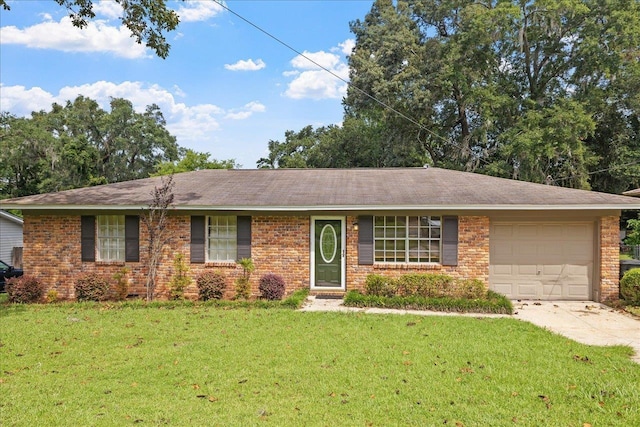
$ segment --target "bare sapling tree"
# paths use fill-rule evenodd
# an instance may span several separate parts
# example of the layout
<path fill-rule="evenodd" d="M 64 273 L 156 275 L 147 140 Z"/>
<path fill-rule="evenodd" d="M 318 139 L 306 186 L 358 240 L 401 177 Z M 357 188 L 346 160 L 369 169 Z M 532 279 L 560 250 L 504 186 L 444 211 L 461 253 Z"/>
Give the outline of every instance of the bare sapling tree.
<path fill-rule="evenodd" d="M 168 211 L 174 200 L 173 187 L 174 187 L 173 176 L 171 175 L 165 177 L 161 177 L 161 183 L 160 187 L 156 186 L 151 194 L 153 198 L 148 208 L 142 215 L 142 220 L 147 229 L 148 237 L 148 270 L 146 284 L 146 300 L 151 301 L 155 298 L 155 293 L 157 273 L 164 247 L 170 243 L 172 236 L 168 224 Z"/>

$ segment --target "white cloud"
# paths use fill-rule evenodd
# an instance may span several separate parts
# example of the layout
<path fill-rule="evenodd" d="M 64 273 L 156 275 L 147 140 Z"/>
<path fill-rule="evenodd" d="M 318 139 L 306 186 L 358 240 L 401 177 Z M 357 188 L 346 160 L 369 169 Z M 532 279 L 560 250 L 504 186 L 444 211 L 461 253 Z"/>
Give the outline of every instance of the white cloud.
<path fill-rule="evenodd" d="M 0 83 L 0 111 L 5 112 L 9 112 L 21 116 L 29 115 L 32 111 L 39 111 L 43 109 L 48 109 L 57 100 L 53 95 L 38 87 L 28 89 L 23 86 L 6 86 Z"/>
<path fill-rule="evenodd" d="M 254 62 L 251 58 L 247 60 L 240 60 L 233 64 L 224 64 L 225 69 L 233 71 L 256 71 L 262 69 L 266 67 L 266 65 L 262 59 L 258 59 Z"/>
<path fill-rule="evenodd" d="M 252 113 L 257 113 L 266 111 L 266 107 L 262 104 L 256 101 L 252 101 L 240 109 L 231 111 L 224 118 L 235 120 L 243 120 L 248 118 L 254 114 Z"/>
<path fill-rule="evenodd" d="M 227 109 L 211 104 L 188 105 L 183 102 L 176 101 L 176 96 L 186 96 L 182 90 L 175 85 L 170 91 L 158 85 L 150 85 L 140 82 L 127 81 L 120 83 L 100 81 L 77 86 L 62 87 L 56 95 L 38 87 L 28 88 L 21 86 L 12 86 L 0 85 L 0 111 L 6 111 L 19 116 L 29 116 L 32 111 L 49 110 L 54 102 L 62 105 L 80 95 L 93 99 L 104 109 L 108 111 L 111 98 L 124 98 L 131 101 L 136 111 L 143 112 L 147 105 L 158 104 L 167 122 L 167 129 L 177 138 L 179 145 L 200 144 L 214 141 L 214 132 L 221 131 L 223 120 L 239 120 L 248 118 L 254 114 L 266 111 L 266 107 L 258 101 L 252 101 L 241 107 Z"/>
<path fill-rule="evenodd" d="M 97 20 L 89 22 L 86 28 L 82 29 L 73 26 L 69 17 L 63 17 L 59 22 L 47 21 L 22 29 L 12 26 L 0 27 L 0 44 L 14 44 L 23 45 L 32 48 L 61 50 L 67 52 L 103 52 L 126 58 L 139 58 L 147 56 L 145 47 L 137 43 L 130 36 L 130 31 L 123 26 L 118 28 L 108 25 L 105 21 Z"/>
<path fill-rule="evenodd" d="M 123 10 L 119 3 L 112 1 L 99 1 L 93 3 L 93 10 L 96 15 L 105 17 L 109 19 L 116 19 L 122 16 Z"/>
<path fill-rule="evenodd" d="M 188 0 L 176 10 L 176 11 L 180 18 L 180 22 L 190 22 L 205 21 L 219 14 L 225 10 L 218 2 L 212 0 L 206 1 L 198 0 L 194 1 Z"/>
<path fill-rule="evenodd" d="M 350 56 L 352 53 L 353 49 L 355 46 L 355 40 L 353 39 L 348 39 L 343 42 L 338 44 L 339 49 L 336 49 L 346 56 Z"/>
<path fill-rule="evenodd" d="M 299 55 L 290 61 L 295 70 L 284 71 L 283 76 L 293 77 L 293 79 L 288 85 L 287 89 L 284 93 L 285 96 L 294 99 L 341 99 L 346 93 L 347 85 L 343 80 L 348 80 L 349 74 L 349 70 L 347 64 L 341 59 L 340 55 L 323 51 L 315 52 L 307 52 L 305 51 L 303 55 Z M 344 50 L 343 43 L 338 50 L 340 51 Z M 307 58 L 312 59 L 317 65 L 309 61 Z M 321 65 L 324 69 L 317 66 Z"/>
<path fill-rule="evenodd" d="M 319 69 L 318 65 L 328 69 L 332 69 L 340 63 L 340 57 L 335 54 L 322 51 L 316 52 L 310 52 L 304 51 L 302 55 L 296 56 L 291 62 L 292 66 L 298 69 Z"/>

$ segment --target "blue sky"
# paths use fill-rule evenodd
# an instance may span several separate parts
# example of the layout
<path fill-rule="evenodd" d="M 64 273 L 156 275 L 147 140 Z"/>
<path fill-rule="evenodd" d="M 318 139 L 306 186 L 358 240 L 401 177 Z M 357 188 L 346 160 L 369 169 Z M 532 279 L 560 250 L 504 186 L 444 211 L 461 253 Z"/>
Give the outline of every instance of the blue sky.
<path fill-rule="evenodd" d="M 53 1 L 9 1 L 11 11 L 0 11 L 0 110 L 27 117 L 32 111 L 49 110 L 54 101 L 61 104 L 80 95 L 96 99 L 105 110 L 111 97 L 128 98 L 140 112 L 151 103 L 159 105 L 167 121 L 167 127 L 181 146 L 210 154 L 215 159 L 234 159 L 245 168 L 255 168 L 257 160 L 268 153 L 268 140 L 284 140 L 285 130 L 297 131 L 307 125 L 319 126 L 340 123 L 342 119 L 342 100 L 347 86 L 343 82 L 209 0 L 167 3 L 181 15 L 181 25 L 167 37 L 172 47 L 168 59 L 157 58 L 152 51 L 136 44 L 117 19 L 119 6 L 113 1 L 95 1 L 97 18 L 84 31 L 71 26 L 65 10 Z M 343 78 L 348 79 L 347 56 L 353 46 L 353 35 L 349 30 L 349 21 L 365 18 L 373 0 L 276 1 L 260 0 L 227 0 L 225 6 Z"/>

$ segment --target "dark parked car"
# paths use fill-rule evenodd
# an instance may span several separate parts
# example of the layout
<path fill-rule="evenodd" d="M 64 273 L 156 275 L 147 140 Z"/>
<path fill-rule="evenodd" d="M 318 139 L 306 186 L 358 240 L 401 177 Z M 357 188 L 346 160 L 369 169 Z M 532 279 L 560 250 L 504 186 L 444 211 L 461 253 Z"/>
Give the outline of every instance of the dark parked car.
<path fill-rule="evenodd" d="M 0 260 L 0 292 L 5 292 L 5 283 L 6 279 L 14 277 L 18 277 L 23 275 L 23 270 L 15 268 L 12 266 Z"/>

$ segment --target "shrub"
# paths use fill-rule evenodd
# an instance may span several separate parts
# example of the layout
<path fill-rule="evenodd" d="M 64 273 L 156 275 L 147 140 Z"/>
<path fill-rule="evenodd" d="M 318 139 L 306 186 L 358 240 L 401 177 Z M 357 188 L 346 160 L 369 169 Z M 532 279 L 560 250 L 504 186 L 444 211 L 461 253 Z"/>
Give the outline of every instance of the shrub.
<path fill-rule="evenodd" d="M 200 274 L 196 279 L 196 284 L 198 288 L 199 300 L 204 301 L 215 299 L 221 299 L 224 293 L 226 286 L 225 276 L 221 273 L 216 271 L 210 271 Z"/>
<path fill-rule="evenodd" d="M 90 273 L 82 276 L 75 281 L 75 293 L 77 301 L 102 301 L 107 298 L 109 290 L 109 284 L 105 278 L 95 273 Z"/>
<path fill-rule="evenodd" d="M 433 298 L 442 297 L 450 295 L 453 282 L 453 278 L 445 274 L 415 274 L 419 280 L 414 294 L 413 295 L 428 298 Z"/>
<path fill-rule="evenodd" d="M 236 293 L 236 299 L 249 299 L 251 293 L 249 280 L 251 273 L 255 270 L 255 266 L 251 258 L 244 258 L 240 260 L 239 259 L 238 264 L 242 267 L 243 271 L 242 275 L 236 279 L 235 283 Z"/>
<path fill-rule="evenodd" d="M 451 296 L 458 298 L 475 299 L 484 298 L 486 295 L 486 288 L 484 284 L 481 280 L 477 279 L 463 279 L 456 281 L 455 290 Z"/>
<path fill-rule="evenodd" d="M 186 264 L 182 253 L 177 253 L 174 258 L 174 273 L 169 283 L 170 291 L 170 300 L 180 300 L 184 299 L 184 290 L 191 282 L 191 278 L 187 276 L 189 268 Z"/>
<path fill-rule="evenodd" d="M 126 267 L 122 267 L 121 269 L 116 272 L 113 276 L 113 278 L 116 282 L 115 289 L 115 299 L 119 301 L 125 300 L 127 298 L 129 291 L 128 281 L 126 277 L 130 270 Z"/>
<path fill-rule="evenodd" d="M 367 295 L 380 296 L 391 296 L 395 295 L 397 289 L 397 285 L 395 280 L 378 274 L 370 274 L 366 277 L 365 286 L 365 292 Z"/>
<path fill-rule="evenodd" d="M 34 303 L 40 301 L 44 294 L 44 287 L 38 279 L 32 276 L 24 275 L 19 277 L 7 279 L 5 289 L 8 296 L 8 301 L 14 303 Z"/>
<path fill-rule="evenodd" d="M 55 303 L 58 301 L 59 297 L 57 290 L 53 289 L 52 289 L 48 291 L 46 295 L 46 302 L 49 303 Z"/>
<path fill-rule="evenodd" d="M 273 273 L 269 273 L 264 275 L 260 278 L 259 285 L 260 297 L 269 300 L 281 300 L 284 295 L 285 291 L 285 282 L 281 275 L 273 274 Z"/>
<path fill-rule="evenodd" d="M 633 268 L 625 273 L 623 277 L 620 281 L 620 293 L 623 299 L 632 304 L 636 305 L 640 305 L 640 268 Z"/>

